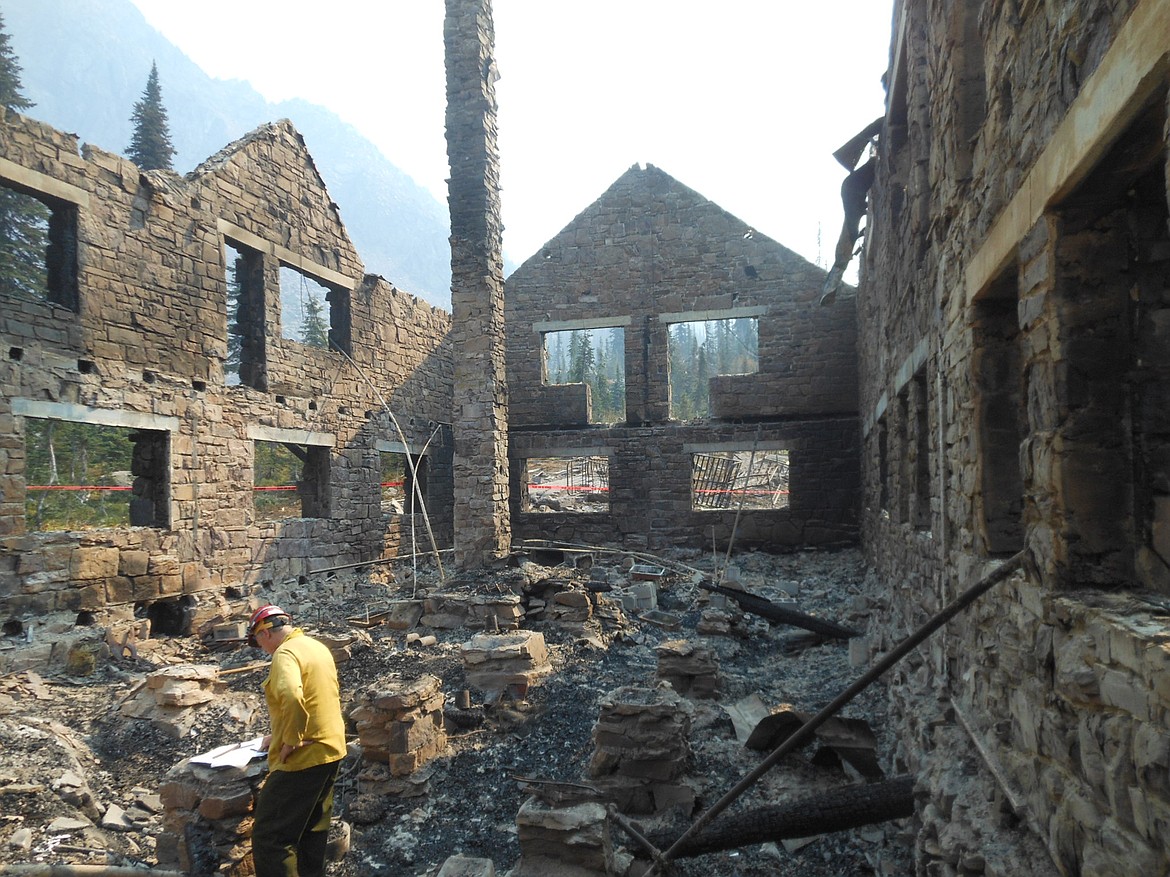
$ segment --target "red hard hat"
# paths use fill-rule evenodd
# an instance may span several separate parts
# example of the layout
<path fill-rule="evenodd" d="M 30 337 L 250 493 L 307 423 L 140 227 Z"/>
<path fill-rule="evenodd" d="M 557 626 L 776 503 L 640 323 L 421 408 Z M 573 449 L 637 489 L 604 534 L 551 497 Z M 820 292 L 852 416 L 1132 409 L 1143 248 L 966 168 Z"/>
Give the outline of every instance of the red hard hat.
<path fill-rule="evenodd" d="M 258 644 L 254 636 L 258 631 L 286 624 L 290 618 L 289 614 L 274 604 L 270 604 L 257 609 L 252 615 L 247 626 L 247 643 L 255 648 Z"/>

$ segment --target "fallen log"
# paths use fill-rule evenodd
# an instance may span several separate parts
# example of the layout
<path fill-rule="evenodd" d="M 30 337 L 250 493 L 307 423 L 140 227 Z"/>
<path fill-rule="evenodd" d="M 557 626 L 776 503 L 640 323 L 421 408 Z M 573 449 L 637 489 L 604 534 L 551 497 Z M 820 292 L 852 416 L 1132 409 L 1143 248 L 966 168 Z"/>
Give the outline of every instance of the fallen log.
<path fill-rule="evenodd" d="M 1022 551 L 1004 561 L 957 597 L 897 645 L 780 745 L 760 764 L 698 817 L 673 845 L 656 858 L 645 876 L 654 877 L 665 873 L 677 850 L 683 847 L 787 754 L 808 740 L 810 735 L 862 691 L 866 689 L 910 652 L 999 583 L 1007 579 L 1022 568 L 1032 569 L 1034 565 L 1030 555 Z"/>
<path fill-rule="evenodd" d="M 859 636 L 859 632 L 834 623 L 793 609 L 789 609 L 764 598 L 740 590 L 702 581 L 699 586 L 704 589 L 730 597 L 735 600 L 744 611 L 757 615 L 771 622 L 789 624 L 833 639 L 848 639 Z"/>
<path fill-rule="evenodd" d="M 914 812 L 913 789 L 915 778 L 909 775 L 877 783 L 845 786 L 823 794 L 714 820 L 700 833 L 689 839 L 673 854 L 673 858 L 687 857 L 785 839 L 808 837 L 911 816 Z M 671 835 L 654 835 L 648 839 L 655 848 L 662 849 L 670 845 Z"/>
<path fill-rule="evenodd" d="M 188 877 L 184 872 L 131 867 L 127 866 L 49 864 L 13 864 L 0 866 L 0 877 Z"/>

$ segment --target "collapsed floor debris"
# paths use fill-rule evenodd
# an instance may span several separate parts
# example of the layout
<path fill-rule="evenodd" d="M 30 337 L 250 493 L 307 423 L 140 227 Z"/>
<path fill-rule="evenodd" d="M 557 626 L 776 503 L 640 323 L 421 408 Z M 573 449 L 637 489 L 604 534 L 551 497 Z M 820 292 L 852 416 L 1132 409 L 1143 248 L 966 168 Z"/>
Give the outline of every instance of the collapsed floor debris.
<path fill-rule="evenodd" d="M 256 602 L 278 602 L 335 651 L 353 740 L 339 780 L 337 858 L 332 875 L 436 875 L 441 873 L 636 874 L 649 863 L 639 846 L 605 811 L 613 801 L 637 829 L 668 845 L 698 813 L 760 763 L 779 726 L 824 707 L 860 673 L 859 649 L 825 635 L 791 648 L 792 626 L 770 622 L 698 584 L 714 578 L 715 559 L 693 552 L 657 559 L 663 573 L 651 581 L 630 576 L 642 559 L 618 552 L 544 550 L 519 555 L 516 564 L 470 579 L 382 566 L 274 584 L 221 606 L 189 636 L 154 637 L 137 629 L 134 650 L 109 648 L 103 628 L 92 629 L 94 661 L 7 672 L 0 685 L 0 863 L 146 865 L 192 873 L 247 874 L 251 795 L 263 772 L 259 762 L 227 774 L 189 761 L 192 755 L 264 733 L 262 654 L 239 641 L 237 620 Z M 675 874 L 889 875 L 908 872 L 910 842 L 900 821 L 802 839 L 773 828 L 777 844 L 733 827 L 741 817 L 754 825 L 788 802 L 880 779 L 898 772 L 881 689 L 865 690 L 834 724 L 762 777 L 713 827 L 744 845 L 677 860 Z M 766 600 L 837 625 L 863 628 L 870 606 L 859 552 L 846 550 L 773 555 L 747 551 L 731 558 L 739 586 Z M 904 816 L 908 780 L 897 778 L 893 813 Z M 25 643 L 10 642 L 0 656 L 11 662 Z"/>

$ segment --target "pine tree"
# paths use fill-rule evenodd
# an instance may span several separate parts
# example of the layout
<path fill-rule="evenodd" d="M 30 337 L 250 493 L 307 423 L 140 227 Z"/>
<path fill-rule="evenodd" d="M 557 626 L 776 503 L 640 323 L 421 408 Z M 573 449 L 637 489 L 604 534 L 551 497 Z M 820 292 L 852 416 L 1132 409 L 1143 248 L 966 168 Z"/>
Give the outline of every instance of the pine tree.
<path fill-rule="evenodd" d="M 173 170 L 172 161 L 175 151 L 170 138 L 167 113 L 162 101 L 157 66 L 153 63 L 142 98 L 134 104 L 131 120 L 134 125 L 134 131 L 127 156 L 143 170 L 158 169 Z"/>
<path fill-rule="evenodd" d="M 2 14 L 0 14 L 0 102 L 9 109 L 19 111 L 31 108 L 35 104 L 22 94 L 21 67 L 11 47 Z"/>
<path fill-rule="evenodd" d="M 324 310 L 322 305 L 313 294 L 306 294 L 304 301 L 303 321 L 301 327 L 301 339 L 304 344 L 318 348 L 327 349 L 329 345 L 328 329 L 324 317 Z"/>
<path fill-rule="evenodd" d="M 5 187 L 0 187 L 0 292 L 28 296 L 44 297 L 47 292 L 45 257 L 48 240 L 49 208 L 36 199 Z M 22 94 L 21 67 L 11 47 L 1 14 L 0 17 L 0 103 L 9 110 L 23 111 L 35 104 Z"/>

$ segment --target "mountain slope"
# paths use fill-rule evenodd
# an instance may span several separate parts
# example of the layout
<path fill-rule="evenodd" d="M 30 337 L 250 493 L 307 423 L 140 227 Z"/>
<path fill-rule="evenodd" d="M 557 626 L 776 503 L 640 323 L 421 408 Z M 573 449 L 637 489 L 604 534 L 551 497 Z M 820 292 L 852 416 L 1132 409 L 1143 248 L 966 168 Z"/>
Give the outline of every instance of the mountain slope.
<path fill-rule="evenodd" d="M 134 102 L 140 98 L 153 60 L 158 64 L 162 92 L 176 153 L 174 167 L 183 174 L 233 140 L 266 122 L 288 117 L 301 132 L 369 272 L 380 274 L 397 286 L 443 308 L 450 308 L 449 224 L 446 207 L 394 165 L 366 138 L 325 108 L 299 100 L 270 104 L 245 81 L 212 79 L 151 26 L 128 0 L 4 0 L 2 12 L 12 47 L 21 65 L 25 94 L 37 104 L 27 113 L 107 151 L 124 153 L 133 133 L 130 118 Z"/>

